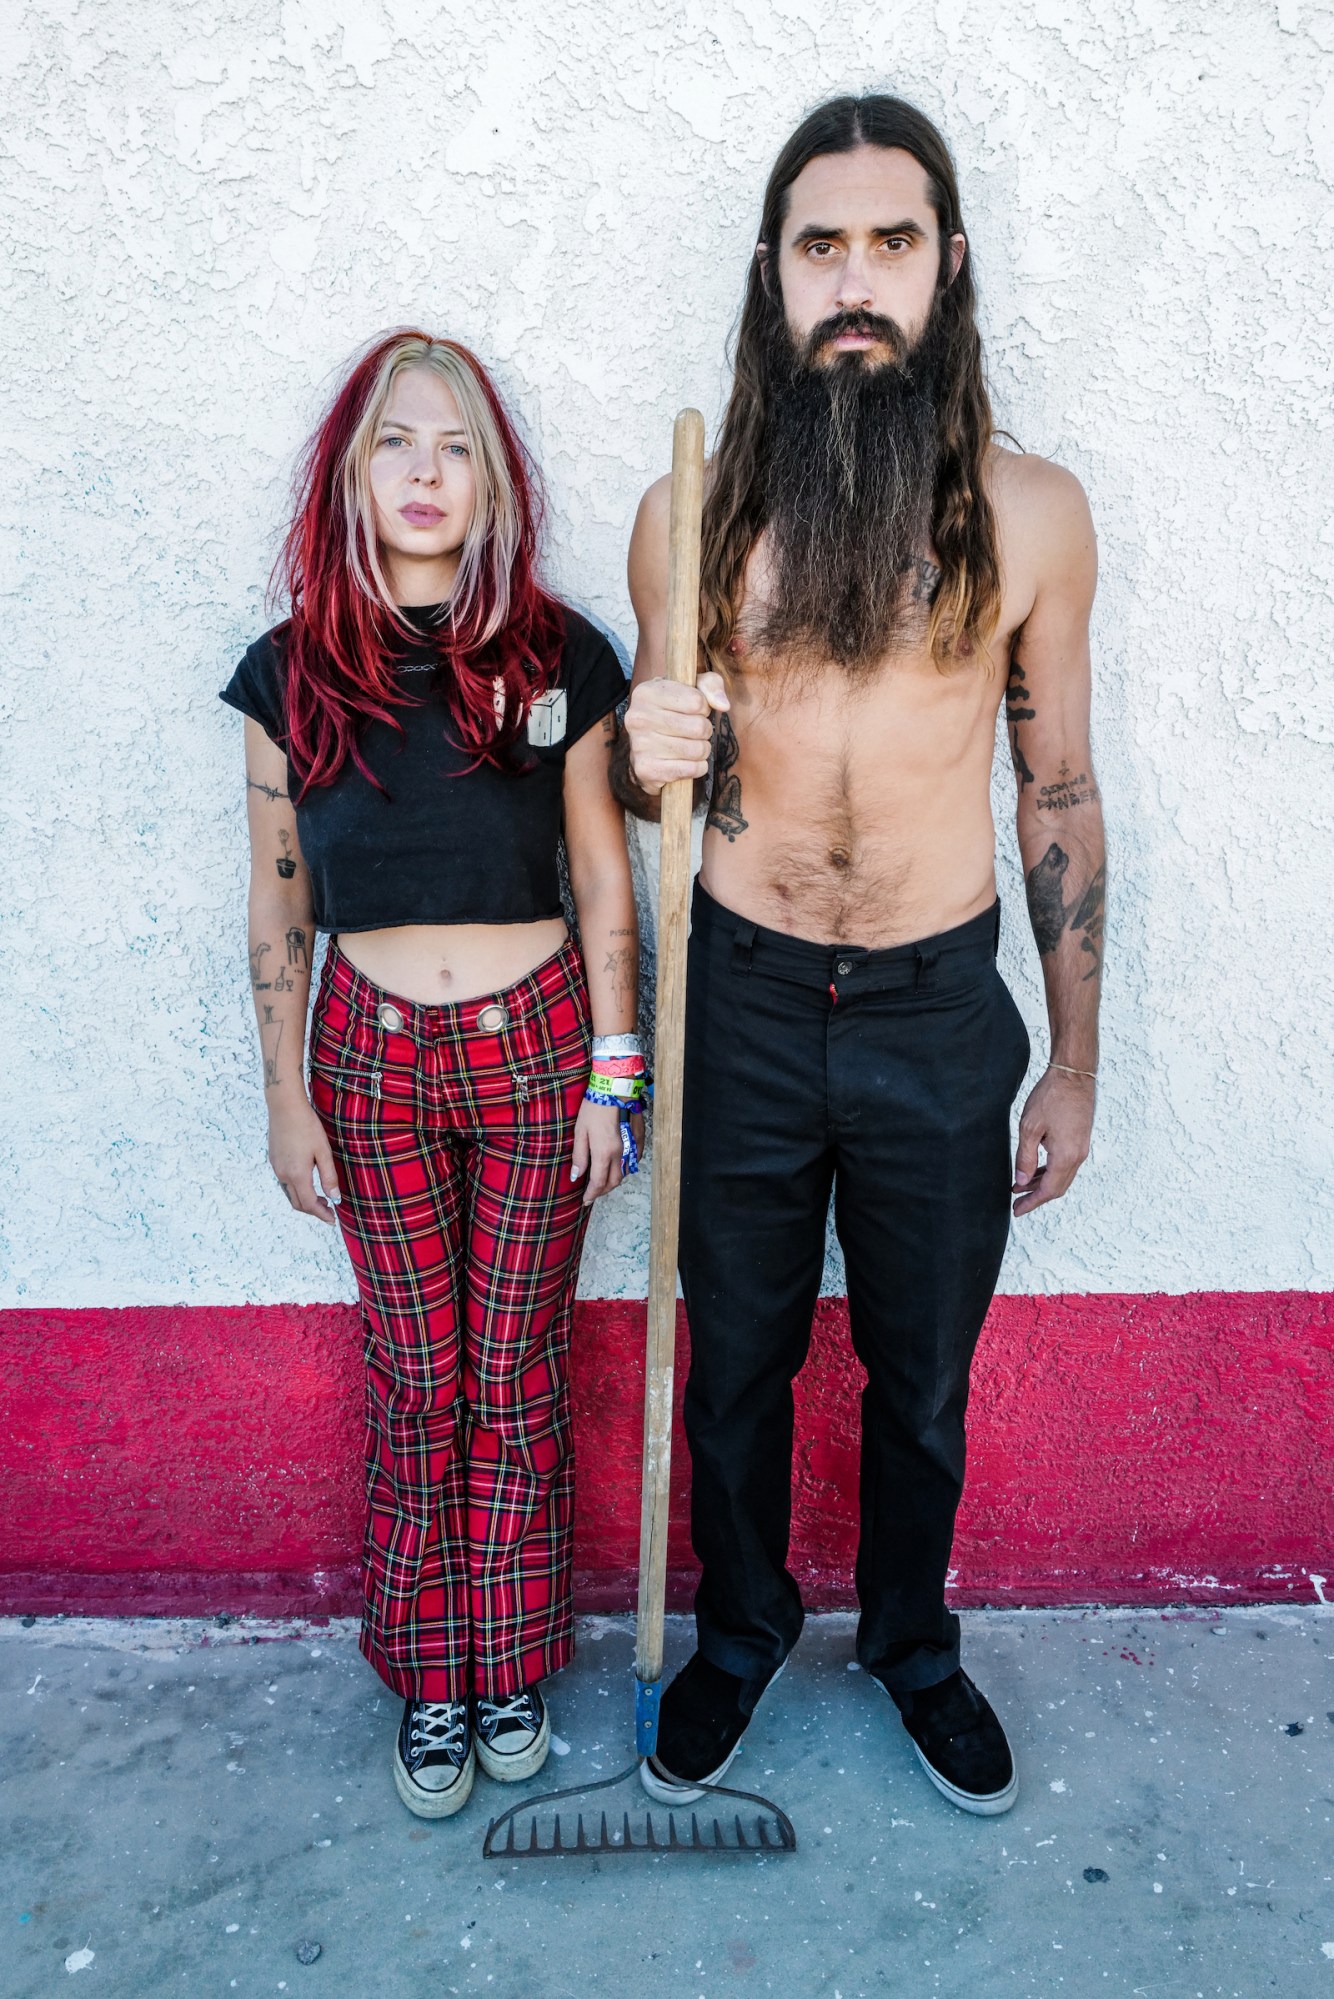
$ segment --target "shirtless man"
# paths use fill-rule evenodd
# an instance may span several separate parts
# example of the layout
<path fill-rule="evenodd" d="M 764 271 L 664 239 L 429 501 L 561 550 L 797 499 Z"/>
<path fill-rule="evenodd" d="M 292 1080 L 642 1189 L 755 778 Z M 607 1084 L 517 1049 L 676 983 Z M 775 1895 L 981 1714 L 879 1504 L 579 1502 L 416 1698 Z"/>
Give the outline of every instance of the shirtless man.
<path fill-rule="evenodd" d="M 1002 1262 L 1010 1218 L 1063 1195 L 1088 1151 L 1094 1108 L 1104 883 L 1102 819 L 1089 750 L 1089 615 L 1095 587 L 1095 538 L 1081 486 L 1057 465 L 998 446 L 983 380 L 969 252 L 950 153 L 930 121 L 897 99 L 838 99 L 814 111 L 783 148 L 769 181 L 738 337 L 735 382 L 706 488 L 702 589 L 706 671 L 696 691 L 663 680 L 669 481 L 650 487 L 634 527 L 629 576 L 640 632 L 632 696 L 612 768 L 619 797 L 649 818 L 667 781 L 713 778 L 690 941 L 680 1265 L 693 1351 L 684 1413 L 692 1460 L 698 1651 L 664 1694 L 657 1756 L 642 1766 L 652 1796 L 685 1804 L 728 1768 L 760 1695 L 782 1666 L 803 1622 L 799 1590 L 788 1569 L 793 1380 L 807 1353 L 831 1198 L 846 1265 L 852 1343 L 869 1376 L 862 1409 L 858 1660 L 894 1700 L 926 1773 L 949 1800 L 977 1814 L 1007 1811 L 1017 1796 L 1014 1764 L 1000 1719 L 959 1665 L 959 1623 L 943 1601 L 965 1453 L 968 1368 Z M 1025 1103 L 1012 1179 L 1009 1110 L 1029 1064 L 1029 1035 L 994 962 L 999 922 L 989 781 L 1001 697 L 1018 788 L 1017 829 L 1049 1011 L 1051 1059 Z"/>

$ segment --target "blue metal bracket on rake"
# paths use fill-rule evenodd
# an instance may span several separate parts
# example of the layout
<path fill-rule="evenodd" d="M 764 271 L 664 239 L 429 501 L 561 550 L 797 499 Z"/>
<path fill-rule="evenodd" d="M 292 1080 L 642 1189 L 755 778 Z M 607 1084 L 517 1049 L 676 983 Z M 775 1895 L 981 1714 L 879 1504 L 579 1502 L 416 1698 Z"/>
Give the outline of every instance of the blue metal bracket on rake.
<path fill-rule="evenodd" d="M 636 1678 L 635 1713 L 636 1755 L 641 1759 L 652 1756 L 656 1749 L 662 1681 L 647 1682 Z"/>

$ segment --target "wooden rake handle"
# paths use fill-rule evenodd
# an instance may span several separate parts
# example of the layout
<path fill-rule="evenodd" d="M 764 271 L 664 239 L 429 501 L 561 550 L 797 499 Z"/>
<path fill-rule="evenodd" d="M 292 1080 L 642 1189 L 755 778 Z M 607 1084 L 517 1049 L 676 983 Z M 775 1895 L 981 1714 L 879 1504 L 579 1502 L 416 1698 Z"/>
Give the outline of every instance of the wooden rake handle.
<path fill-rule="evenodd" d="M 636 1648 L 638 1754 L 651 1754 L 656 1742 L 657 1702 L 662 1673 L 675 1342 L 688 902 L 691 872 L 692 780 L 668 782 L 661 792 L 661 851 L 658 912 L 653 1156 L 640 1554 Z M 669 542 L 666 678 L 694 686 L 698 659 L 700 546 L 704 459 L 704 423 L 700 412 L 687 408 L 678 415 L 674 427 Z"/>

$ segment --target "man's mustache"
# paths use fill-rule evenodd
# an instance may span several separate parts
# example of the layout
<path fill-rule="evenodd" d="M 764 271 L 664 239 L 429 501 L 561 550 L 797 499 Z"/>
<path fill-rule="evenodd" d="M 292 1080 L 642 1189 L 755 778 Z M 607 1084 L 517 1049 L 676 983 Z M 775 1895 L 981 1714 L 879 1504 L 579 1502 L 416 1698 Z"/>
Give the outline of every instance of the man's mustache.
<path fill-rule="evenodd" d="M 818 324 L 807 337 L 801 351 L 801 358 L 808 367 L 814 365 L 823 349 L 831 342 L 841 336 L 850 334 L 871 338 L 884 345 L 895 360 L 901 360 L 907 351 L 907 342 L 901 328 L 891 318 L 863 309 L 852 309 L 838 312 Z"/>

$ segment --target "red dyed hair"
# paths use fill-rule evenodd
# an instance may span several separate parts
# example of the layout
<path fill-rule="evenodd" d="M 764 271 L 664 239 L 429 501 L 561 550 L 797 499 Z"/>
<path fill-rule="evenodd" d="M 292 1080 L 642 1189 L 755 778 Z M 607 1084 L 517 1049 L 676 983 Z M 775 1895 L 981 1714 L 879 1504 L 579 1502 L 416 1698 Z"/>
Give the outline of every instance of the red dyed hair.
<path fill-rule="evenodd" d="M 513 772 L 527 768 L 514 751 L 530 703 L 554 678 L 564 635 L 559 603 L 538 584 L 535 572 L 542 503 L 539 476 L 484 366 L 468 348 L 411 329 L 379 338 L 354 366 L 303 453 L 296 478 L 293 513 L 272 580 L 292 606 L 285 636 L 285 701 L 289 750 L 300 790 L 332 782 L 348 757 L 370 778 L 357 742 L 366 720 L 376 717 L 402 729 L 394 711 L 406 699 L 392 661 L 404 637 L 421 640 L 394 607 L 379 557 L 361 464 L 370 419 L 376 427 L 395 375 L 405 366 L 434 366 L 453 388 L 474 460 L 477 508 L 463 548 L 450 614 L 437 635 L 450 717 L 459 743 L 474 759 Z"/>

